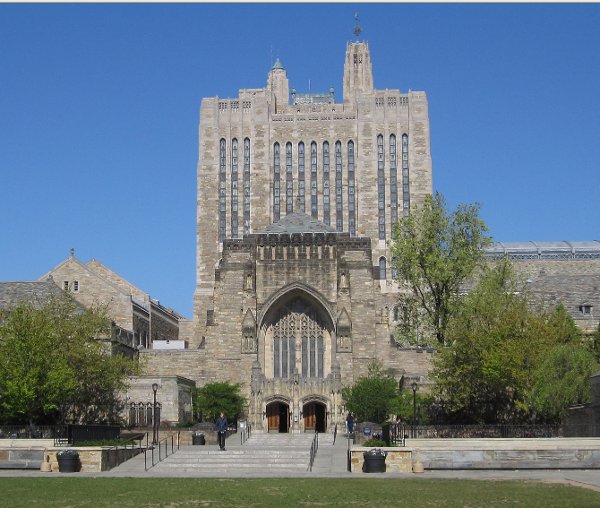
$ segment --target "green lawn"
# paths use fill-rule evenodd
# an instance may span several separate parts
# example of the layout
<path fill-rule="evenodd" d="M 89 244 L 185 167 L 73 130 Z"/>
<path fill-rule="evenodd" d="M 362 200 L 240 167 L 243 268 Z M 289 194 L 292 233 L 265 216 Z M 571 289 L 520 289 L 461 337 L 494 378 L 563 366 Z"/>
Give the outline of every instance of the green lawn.
<path fill-rule="evenodd" d="M 3 508 L 24 507 L 94 507 L 166 507 L 170 508 L 193 507 L 370 507 L 380 508 L 405 506 L 434 508 L 473 507 L 545 507 L 575 507 L 579 508 L 600 506 L 600 493 L 567 485 L 511 481 L 428 480 L 418 479 L 256 479 L 78 478 L 61 476 L 53 478 L 0 478 L 0 504 Z"/>

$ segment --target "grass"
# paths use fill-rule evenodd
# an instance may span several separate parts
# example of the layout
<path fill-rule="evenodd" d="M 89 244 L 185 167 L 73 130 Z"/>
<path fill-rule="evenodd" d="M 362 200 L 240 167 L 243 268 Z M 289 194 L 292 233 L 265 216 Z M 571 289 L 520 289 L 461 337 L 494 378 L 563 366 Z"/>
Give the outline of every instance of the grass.
<path fill-rule="evenodd" d="M 338 507 L 383 508 L 392 507 L 463 508 L 528 507 L 560 508 L 575 507 L 580 508 L 600 506 L 600 493 L 568 485 L 518 481 L 437 480 L 407 479 L 261 479 L 120 478 L 79 478 L 62 476 L 54 478 L 0 478 L 1 506 L 5 508 L 30 507 L 56 508 L 147 507 L 157 508 L 204 507 L 261 507 Z"/>

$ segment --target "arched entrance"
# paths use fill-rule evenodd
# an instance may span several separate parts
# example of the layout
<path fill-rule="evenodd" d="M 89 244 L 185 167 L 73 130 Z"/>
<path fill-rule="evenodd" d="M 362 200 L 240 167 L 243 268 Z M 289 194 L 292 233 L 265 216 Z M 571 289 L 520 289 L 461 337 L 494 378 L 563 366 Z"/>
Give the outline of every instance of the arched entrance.
<path fill-rule="evenodd" d="M 267 404 L 266 408 L 267 428 L 268 432 L 276 432 L 285 433 L 289 432 L 290 420 L 290 412 L 288 403 L 278 401 Z"/>
<path fill-rule="evenodd" d="M 325 404 L 320 402 L 312 401 L 304 404 L 302 412 L 304 427 L 305 431 L 325 432 L 327 429 L 327 424 L 326 417 L 327 413 Z"/>

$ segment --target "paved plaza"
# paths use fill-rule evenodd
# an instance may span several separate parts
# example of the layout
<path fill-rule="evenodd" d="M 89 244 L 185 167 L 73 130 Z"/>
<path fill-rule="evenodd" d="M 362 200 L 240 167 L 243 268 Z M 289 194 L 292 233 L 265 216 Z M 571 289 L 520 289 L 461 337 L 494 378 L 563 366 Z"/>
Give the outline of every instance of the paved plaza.
<path fill-rule="evenodd" d="M 312 471 L 308 471 L 308 464 L 312 434 L 256 434 L 243 446 L 236 434 L 227 439 L 226 451 L 220 451 L 216 445 L 194 446 L 184 446 L 146 471 L 143 453 L 109 471 L 93 473 L 68 473 L 73 477 L 107 477 L 192 478 L 196 477 L 215 478 L 363 478 L 410 479 L 416 481 L 423 481 L 439 479 L 500 480 L 516 480 L 555 483 L 564 483 L 591 489 L 600 492 L 600 469 L 579 469 L 459 470 L 427 470 L 421 474 L 392 472 L 380 473 L 352 473 L 347 471 L 347 452 L 348 442 L 345 436 L 338 436 L 334 444 L 332 434 L 320 434 L 319 445 Z M 0 477 L 64 477 L 65 473 L 47 473 L 34 470 L 0 470 Z M 150 453 L 147 458 L 150 463 Z"/>

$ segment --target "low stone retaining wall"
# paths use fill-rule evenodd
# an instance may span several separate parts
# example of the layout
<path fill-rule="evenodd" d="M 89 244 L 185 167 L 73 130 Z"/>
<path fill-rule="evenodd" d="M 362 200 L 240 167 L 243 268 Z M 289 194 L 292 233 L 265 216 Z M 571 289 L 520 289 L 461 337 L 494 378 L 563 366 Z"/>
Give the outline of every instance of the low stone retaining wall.
<path fill-rule="evenodd" d="M 35 449 L 41 449 L 54 446 L 54 439 L 0 439 L 0 449 L 16 448 Z"/>
<path fill-rule="evenodd" d="M 91 447 L 72 447 L 78 451 L 81 465 L 80 472 L 97 472 L 109 470 L 137 455 L 143 451 L 139 448 L 121 448 Z M 64 448 L 53 447 L 45 450 L 43 460 L 50 463 L 51 472 L 57 472 L 59 471 L 56 453 Z"/>
<path fill-rule="evenodd" d="M 593 469 L 600 468 L 600 438 L 539 438 L 537 439 L 494 439 L 410 440 L 408 444 L 418 455 L 425 469 Z"/>
<path fill-rule="evenodd" d="M 412 472 L 412 452 L 410 449 L 398 447 L 385 447 L 380 449 L 387 451 L 386 464 L 386 472 Z M 364 460 L 363 453 L 373 448 L 371 447 L 353 447 L 351 450 L 351 468 L 352 472 L 362 472 Z"/>
<path fill-rule="evenodd" d="M 40 469 L 44 454 L 44 448 L 33 448 L 15 447 L 4 449 L 0 448 L 0 469 Z"/>
<path fill-rule="evenodd" d="M 407 447 L 387 447 L 381 448 L 389 453 L 386 459 L 386 471 L 410 472 L 415 463 L 420 463 L 425 470 L 450 469 L 600 469 L 600 438 L 541 438 L 539 439 L 436 439 L 407 440 Z M 363 452 L 373 448 L 351 447 L 351 472 L 362 472 Z"/>

